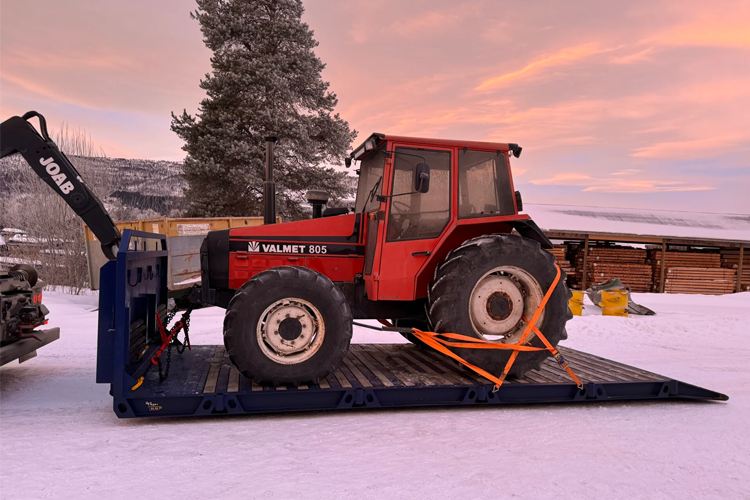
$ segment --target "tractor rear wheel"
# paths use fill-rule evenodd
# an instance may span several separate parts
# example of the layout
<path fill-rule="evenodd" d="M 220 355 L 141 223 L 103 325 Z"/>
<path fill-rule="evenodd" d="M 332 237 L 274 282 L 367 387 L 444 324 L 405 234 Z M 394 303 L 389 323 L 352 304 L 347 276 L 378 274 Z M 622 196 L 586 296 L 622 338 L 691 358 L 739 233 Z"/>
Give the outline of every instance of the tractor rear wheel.
<path fill-rule="evenodd" d="M 336 369 L 348 350 L 352 334 L 352 316 L 346 298 L 339 288 L 321 273 L 302 267 L 282 266 L 259 273 L 243 285 L 229 302 L 224 319 L 224 342 L 231 361 L 242 374 L 260 384 L 288 384 L 315 383 Z"/>
<path fill-rule="evenodd" d="M 554 257 L 533 240 L 507 234 L 492 234 L 468 240 L 449 254 L 444 262 L 436 269 L 435 278 L 429 290 L 429 315 L 436 332 L 464 334 L 492 342 L 517 343 L 523 334 L 526 323 L 524 317 L 531 318 L 554 280 L 556 273 Z M 561 276 L 536 325 L 553 346 L 567 337 L 565 325 L 572 316 L 567 305 L 571 295 L 565 283 L 565 273 L 561 270 Z M 454 348 L 455 352 L 467 361 L 496 375 L 501 374 L 511 354 L 511 350 L 470 349 Z M 537 368 L 551 354 L 546 351 L 520 352 L 508 375 L 519 377 L 530 369 Z M 533 346 L 544 347 L 544 343 L 532 333 L 528 338 Z"/>

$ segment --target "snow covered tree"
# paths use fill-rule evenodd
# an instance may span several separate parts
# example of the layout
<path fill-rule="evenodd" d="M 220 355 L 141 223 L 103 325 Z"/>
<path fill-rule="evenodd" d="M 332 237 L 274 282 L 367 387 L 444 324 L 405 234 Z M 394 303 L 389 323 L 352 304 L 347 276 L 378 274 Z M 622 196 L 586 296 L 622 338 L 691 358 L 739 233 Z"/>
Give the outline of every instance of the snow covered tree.
<path fill-rule="evenodd" d="M 265 145 L 264 136 L 278 136 L 274 175 L 277 187 L 277 211 L 282 217 L 295 219 L 304 216 L 300 207 L 307 189 L 321 189 L 329 192 L 334 202 L 351 194 L 351 183 L 346 180 L 348 175 L 323 165 L 340 163 L 356 135 L 334 110 L 338 99 L 321 76 L 324 65 L 312 50 L 318 45 L 308 25 L 300 20 L 304 9 L 300 0 L 197 0 L 198 9 L 190 15 L 199 22 L 207 47 L 213 51 L 212 70 L 199 84 L 208 94 L 201 102 L 196 117 L 184 112 L 180 115 L 172 114 L 172 130 L 185 141 L 184 175 L 188 183 L 189 214 L 193 216 L 246 216 L 262 214 Z"/>

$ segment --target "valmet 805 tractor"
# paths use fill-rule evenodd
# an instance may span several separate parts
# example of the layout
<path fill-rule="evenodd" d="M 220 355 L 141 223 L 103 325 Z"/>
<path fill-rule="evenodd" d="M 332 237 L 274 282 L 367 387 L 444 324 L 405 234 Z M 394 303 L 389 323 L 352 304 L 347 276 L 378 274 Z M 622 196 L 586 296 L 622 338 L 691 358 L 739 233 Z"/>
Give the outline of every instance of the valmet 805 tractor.
<path fill-rule="evenodd" d="M 536 312 L 557 274 L 553 256 L 544 250 L 553 246 L 528 215 L 521 214 L 521 197 L 514 189 L 509 158 L 520 156 L 521 148 L 514 144 L 425 139 L 373 134 L 346 159 L 359 162 L 359 180 L 354 213 L 337 209 L 320 210 L 321 197 L 315 192 L 310 198 L 321 216 L 309 220 L 209 232 L 201 250 L 202 283 L 195 296 L 200 302 L 225 307 L 224 343 L 231 360 L 244 376 L 263 383 L 286 384 L 315 383 L 337 367 L 349 350 L 353 318 L 391 320 L 396 327 L 415 327 L 425 331 L 458 333 L 493 342 L 518 343 L 527 321 Z M 568 307 L 569 293 L 562 275 L 536 324 L 553 346 L 566 337 L 565 323 L 571 316 Z M 453 348 L 465 360 L 493 374 L 501 374 L 511 350 Z M 509 375 L 519 376 L 542 363 L 550 351 L 521 352 Z M 274 221 L 272 196 L 266 199 L 266 221 Z M 267 143 L 267 168 L 270 172 L 273 143 Z M 532 333 L 530 345 L 545 347 Z M 420 343 L 411 333 L 403 334 L 413 342 Z"/>

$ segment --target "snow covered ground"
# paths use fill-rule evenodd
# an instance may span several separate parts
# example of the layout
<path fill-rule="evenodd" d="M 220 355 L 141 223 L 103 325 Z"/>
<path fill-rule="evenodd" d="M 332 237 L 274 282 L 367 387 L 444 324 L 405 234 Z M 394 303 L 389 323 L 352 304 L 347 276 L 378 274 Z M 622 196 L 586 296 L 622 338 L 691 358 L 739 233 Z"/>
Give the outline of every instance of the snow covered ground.
<path fill-rule="evenodd" d="M 3 498 L 221 498 L 332 499 L 511 498 L 750 498 L 750 293 L 723 296 L 637 295 L 636 300 L 659 313 L 654 317 L 612 318 L 594 314 L 572 319 L 566 345 L 726 393 L 731 397 L 727 403 L 619 403 L 433 409 L 152 420 L 120 420 L 115 417 L 107 386 L 94 384 L 96 340 L 96 297 L 46 293 L 45 300 L 52 313 L 51 325 L 62 327 L 61 339 L 39 351 L 38 357 L 22 365 L 10 364 L 0 370 L 0 492 Z M 222 311 L 212 308 L 194 312 L 191 333 L 194 344 L 220 343 Z M 400 336 L 360 330 L 355 332 L 355 342 L 400 342 Z"/>

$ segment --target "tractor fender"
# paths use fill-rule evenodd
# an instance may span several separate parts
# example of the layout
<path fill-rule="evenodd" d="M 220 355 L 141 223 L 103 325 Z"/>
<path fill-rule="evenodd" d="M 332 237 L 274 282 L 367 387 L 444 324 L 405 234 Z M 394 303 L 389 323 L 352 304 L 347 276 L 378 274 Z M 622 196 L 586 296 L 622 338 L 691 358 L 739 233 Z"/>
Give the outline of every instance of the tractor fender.
<path fill-rule="evenodd" d="M 536 241 L 545 249 L 550 249 L 554 247 L 552 243 L 534 221 L 530 219 L 525 220 L 518 220 L 506 222 L 511 226 L 523 237 Z"/>

